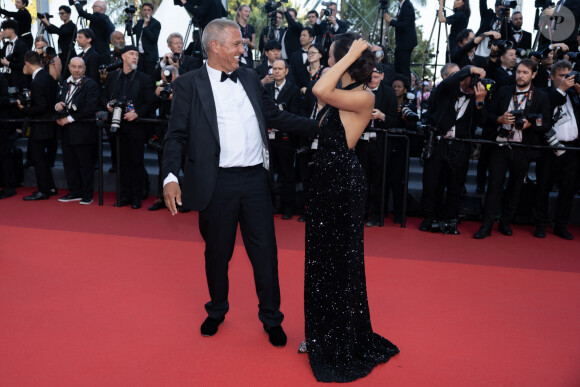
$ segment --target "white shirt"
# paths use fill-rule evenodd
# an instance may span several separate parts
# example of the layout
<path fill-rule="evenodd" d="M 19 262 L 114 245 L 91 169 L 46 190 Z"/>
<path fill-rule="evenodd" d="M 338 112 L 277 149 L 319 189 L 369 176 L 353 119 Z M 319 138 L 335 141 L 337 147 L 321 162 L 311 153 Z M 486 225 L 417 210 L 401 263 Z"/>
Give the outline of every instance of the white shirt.
<path fill-rule="evenodd" d="M 455 105 L 455 111 L 457 112 L 456 121 L 463 117 L 469 105 L 470 100 L 467 96 L 463 95 L 461 95 L 458 99 Z M 449 130 L 444 137 L 445 138 L 455 138 L 455 128 L 456 130 L 455 124 L 453 127 L 449 129 Z M 460 91 L 464 92 L 463 90 Z"/>
<path fill-rule="evenodd" d="M 503 128 L 513 131 L 513 138 L 509 139 L 503 138 L 497 136 L 496 141 L 501 142 L 509 141 L 512 142 L 521 142 L 523 134 L 521 130 L 515 129 L 514 125 L 508 124 L 503 124 Z M 518 110 L 524 110 L 528 101 L 525 94 L 517 95 L 518 106 Z M 513 96 L 511 97 L 508 111 L 516 110 L 516 105 L 515 107 Z M 516 88 L 516 92 L 524 93 L 529 91 L 529 87 L 525 90 L 520 90 Z"/>
<path fill-rule="evenodd" d="M 223 168 L 256 166 L 264 163 L 263 153 L 265 150 L 261 135 L 257 116 L 249 98 L 240 81 L 234 83 L 230 78 L 221 83 L 221 72 L 206 65 L 209 77 L 216 110 L 220 148 L 219 167 Z M 170 172 L 164 181 L 164 186 L 170 182 L 177 182 L 176 177 Z"/>
<path fill-rule="evenodd" d="M 502 65 L 501 67 L 507 72 L 510 76 L 514 74 L 513 73 L 511 69 L 509 69 L 506 67 Z"/>
<path fill-rule="evenodd" d="M 576 119 L 571 101 L 569 95 L 561 90 L 557 89 L 558 92 L 566 97 L 566 103 L 554 109 L 554 117 L 559 110 L 560 119 L 554 124 L 554 129 L 556 132 L 556 137 L 559 141 L 563 141 L 567 142 L 572 141 L 578 138 L 578 128 L 576 123 Z"/>
<path fill-rule="evenodd" d="M 284 86 L 286 82 L 286 79 L 284 79 L 282 84 L 278 86 L 275 81 L 274 86 L 274 98 L 277 99 L 280 92 Z"/>
<path fill-rule="evenodd" d="M 32 80 L 34 80 L 35 77 L 40 70 L 42 70 L 42 67 L 39 67 L 38 69 L 33 72 L 32 76 Z"/>

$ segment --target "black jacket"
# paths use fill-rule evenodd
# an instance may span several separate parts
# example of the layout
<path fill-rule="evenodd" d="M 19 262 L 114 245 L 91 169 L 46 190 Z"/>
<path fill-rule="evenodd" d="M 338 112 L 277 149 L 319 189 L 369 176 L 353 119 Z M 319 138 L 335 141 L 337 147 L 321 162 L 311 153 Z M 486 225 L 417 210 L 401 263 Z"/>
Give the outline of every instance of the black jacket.
<path fill-rule="evenodd" d="M 268 35 L 269 31 L 269 27 L 267 26 L 262 29 L 262 30 L 258 44 L 258 48 L 261 54 L 262 52 L 263 54 L 264 42 L 264 37 Z M 280 40 L 283 39 L 286 33 L 286 29 L 285 27 L 281 27 L 280 26 L 279 31 Z"/>
<path fill-rule="evenodd" d="M 74 4 L 79 15 L 91 22 L 89 27 L 94 33 L 96 38 L 92 45 L 99 54 L 106 53 L 109 49 L 110 35 L 115 29 L 114 25 L 106 14 L 97 12 L 91 13 L 86 12 L 78 2 Z"/>
<path fill-rule="evenodd" d="M 477 109 L 474 95 L 470 95 L 468 105 L 466 110 L 462 117 L 457 120 L 456 103 L 460 96 L 460 83 L 467 77 L 471 76 L 471 72 L 470 68 L 464 68 L 445 79 L 438 85 L 436 93 L 432 92 L 429 99 L 430 105 L 430 112 L 429 117 L 432 125 L 436 126 L 437 130 L 440 135 L 445 135 L 455 125 L 455 138 L 469 138 L 473 136 L 477 125 L 483 125 L 486 121 L 487 114 L 485 106 L 481 109 Z"/>
<path fill-rule="evenodd" d="M 478 30 L 475 35 L 476 36 L 485 32 L 491 31 L 494 24 L 498 18 L 494 10 L 490 8 L 487 8 L 487 0 L 479 0 L 480 16 L 480 25 Z M 498 31 L 501 35 L 501 39 L 507 39 L 509 31 L 511 30 L 511 22 L 508 21 L 507 26 L 503 24 L 500 31 Z"/>
<path fill-rule="evenodd" d="M 166 175 L 171 173 L 177 177 L 181 168 L 182 153 L 187 155 L 183 184 L 183 205 L 193 210 L 202 210 L 206 208 L 214 192 L 219 168 L 220 144 L 216 109 L 210 81 L 206 66 L 203 67 L 177 78 L 174 87 L 174 95 L 171 115 L 164 143 L 163 170 Z M 279 109 L 268 96 L 255 71 L 241 67 L 238 71 L 238 81 L 243 87 L 255 111 L 259 126 L 263 146 L 268 147 L 267 128 L 276 128 L 285 132 L 310 134 L 316 130 L 318 122 L 299 117 Z"/>
<path fill-rule="evenodd" d="M 392 19 L 390 23 L 395 29 L 395 40 L 396 48 L 400 50 L 411 50 L 417 46 L 417 35 L 415 25 L 415 11 L 413 6 L 409 0 L 405 0 L 402 5 L 397 19 Z"/>
<path fill-rule="evenodd" d="M 469 53 L 473 48 L 477 46 L 473 39 L 461 47 L 457 46 L 451 53 L 450 58 L 451 63 L 455 63 L 461 68 L 467 65 L 471 65 L 472 61 L 469 58 Z"/>
<path fill-rule="evenodd" d="M 283 38 L 284 46 L 286 53 L 286 58 L 282 59 L 290 59 L 294 52 L 300 51 L 301 49 L 300 41 L 299 40 L 301 32 L 303 28 L 302 24 L 293 19 L 289 11 L 286 11 L 285 16 L 288 26 L 285 33 Z"/>
<path fill-rule="evenodd" d="M 92 79 L 100 85 L 100 77 L 98 69 L 99 63 L 99 56 L 92 45 L 86 52 L 87 53 L 82 52 L 77 56 L 83 59 L 85 63 L 86 68 L 85 75 Z"/>
<path fill-rule="evenodd" d="M 375 103 L 374 108 L 379 110 L 385 114 L 385 121 L 375 120 L 374 125 L 375 128 L 384 128 L 384 129 L 393 127 L 393 124 L 397 117 L 397 100 L 395 92 L 393 88 L 380 83 L 378 89 L 373 92 L 375 96 Z"/>
<path fill-rule="evenodd" d="M 268 74 L 270 66 L 268 60 L 266 59 L 260 64 L 255 68 L 255 70 L 258 74 L 260 79 L 262 79 Z M 297 83 L 295 78 L 294 75 L 293 67 L 288 64 L 287 63 L 288 73 L 286 79 L 289 83 L 295 84 Z"/>
<path fill-rule="evenodd" d="M 74 55 L 74 51 L 69 58 L 68 54 L 71 48 L 71 44 L 76 37 L 76 26 L 72 21 L 68 21 L 70 22 L 65 23 L 59 27 L 54 26 L 53 24 L 49 24 L 46 28 L 47 32 L 58 35 L 58 45 L 60 53 L 59 56 L 61 58 L 64 68 L 66 59 L 70 60 Z"/>
<path fill-rule="evenodd" d="M 54 107 L 56 99 L 57 87 L 57 82 L 45 69 L 40 69 L 31 83 L 30 94 L 31 92 L 31 106 L 28 108 L 22 108 L 22 113 L 28 117 L 35 119 L 54 119 Z M 55 122 L 49 123 L 35 123 L 31 125 L 32 128 L 30 138 L 37 140 L 45 140 L 55 137 Z"/>
<path fill-rule="evenodd" d="M 513 28 L 510 28 L 508 32 L 508 40 L 512 41 L 513 43 L 513 48 L 522 48 L 527 50 L 531 49 L 532 45 L 532 34 L 529 32 L 521 30 L 521 34 L 519 42 L 515 40 Z"/>
<path fill-rule="evenodd" d="M 288 61 L 293 72 L 292 76 L 296 81 L 296 85 L 300 88 L 308 86 L 309 80 L 308 72 L 306 69 L 309 63 L 308 60 L 303 61 L 302 48 L 299 49 L 299 50 L 293 53 L 289 61 Z"/>
<path fill-rule="evenodd" d="M 193 15 L 193 18 L 199 22 L 199 27 L 203 30 L 212 20 L 228 16 L 227 13 L 222 4 L 221 0 L 190 0 L 185 3 L 184 7 L 189 13 Z"/>
<path fill-rule="evenodd" d="M 144 28 L 144 19 L 140 19 L 135 26 L 133 30 L 136 38 L 136 46 L 139 47 L 139 43 L 142 42 L 144 53 L 140 55 L 140 60 L 143 60 L 147 62 L 156 62 L 159 60 L 158 45 L 158 40 L 161 28 L 161 25 L 159 21 L 152 17 L 149 22 L 148 26 Z"/>
<path fill-rule="evenodd" d="M 511 70 L 512 75 L 500 65 L 500 66 L 495 67 L 494 71 L 490 74 L 489 78 L 493 79 L 497 83 L 496 87 L 499 88 L 506 86 L 514 85 L 516 82 L 515 75 L 516 77 L 516 70 Z"/>
<path fill-rule="evenodd" d="M 32 19 L 30 13 L 26 8 L 22 8 L 15 12 L 11 12 L 0 8 L 0 13 L 8 17 L 12 18 L 18 22 L 18 28 L 17 35 L 24 41 L 26 45 L 28 50 L 32 49 L 33 38 L 31 34 L 31 27 Z"/>
<path fill-rule="evenodd" d="M 303 114 L 303 109 L 302 102 L 300 96 L 300 91 L 296 85 L 286 80 L 285 84 L 280 91 L 277 98 L 275 98 L 275 90 L 276 82 L 273 82 L 265 86 L 266 91 L 269 97 L 277 104 L 283 106 L 284 110 L 294 114 L 301 115 Z"/>
<path fill-rule="evenodd" d="M 20 90 L 28 85 L 29 81 L 26 76 L 22 73 L 24 65 L 24 56 L 28 49 L 25 42 L 19 38 L 14 42 L 14 47 L 11 53 L 7 58 L 5 54 L 8 46 L 6 43 L 0 51 L 0 57 L 5 57 L 9 62 L 10 74 L 6 74 L 6 78 L 10 86 L 17 86 Z"/>
<path fill-rule="evenodd" d="M 538 113 L 542 114 L 542 126 L 536 126 L 536 120 L 530 120 L 532 126 L 522 131 L 522 143 L 530 145 L 541 145 L 543 136 L 552 127 L 552 112 L 548 94 L 544 91 L 532 85 L 533 89 L 532 102 L 527 102 L 525 107 L 526 115 L 530 113 Z M 497 123 L 497 119 L 507 111 L 516 89 L 515 85 L 501 88 L 491 100 L 488 108 L 487 121 L 488 126 L 484 128 L 483 137 L 494 141 L 497 136 L 498 130 L 501 125 Z"/>
<path fill-rule="evenodd" d="M 84 77 L 80 80 L 78 88 L 72 96 L 71 108 L 69 110 L 69 114 L 76 121 L 63 126 L 62 133 L 63 138 L 69 145 L 93 144 L 97 142 L 98 138 L 98 133 L 97 128 L 94 122 L 81 122 L 85 119 L 94 118 L 95 114 L 99 109 L 101 90 L 100 85 L 89 77 Z M 69 85 L 65 84 L 56 102 L 65 102 L 69 89 Z"/>

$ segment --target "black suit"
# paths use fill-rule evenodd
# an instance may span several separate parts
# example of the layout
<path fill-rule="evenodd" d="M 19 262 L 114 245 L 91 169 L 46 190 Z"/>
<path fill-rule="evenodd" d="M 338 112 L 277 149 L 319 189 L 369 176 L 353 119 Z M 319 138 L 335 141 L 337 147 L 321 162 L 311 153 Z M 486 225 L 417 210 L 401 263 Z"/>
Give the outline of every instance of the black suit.
<path fill-rule="evenodd" d="M 294 53 L 301 50 L 301 46 L 299 40 L 301 32 L 303 28 L 302 24 L 293 19 L 289 11 L 286 11 L 284 15 L 287 21 L 288 26 L 283 37 L 283 43 L 282 58 L 288 60 L 291 58 Z"/>
<path fill-rule="evenodd" d="M 100 62 L 99 56 L 94 47 L 91 46 L 86 52 L 83 51 L 77 56 L 81 58 L 85 63 L 86 68 L 85 75 L 93 80 L 99 84 L 101 83 L 98 67 L 99 67 L 99 60 Z"/>
<path fill-rule="evenodd" d="M 291 66 L 293 73 L 293 77 L 296 81 L 296 85 L 300 88 L 308 86 L 309 80 L 309 75 L 307 69 L 306 69 L 309 63 L 307 59 L 303 61 L 302 47 L 301 49 L 293 53 L 289 61 L 289 65 Z"/>
<path fill-rule="evenodd" d="M 267 59 L 260 64 L 255 68 L 255 70 L 258 74 L 259 78 L 262 79 L 268 74 L 271 67 Z M 294 74 L 293 67 L 287 63 L 288 73 L 286 77 L 286 80 L 291 83 L 296 84 L 296 80 L 294 76 Z"/>
<path fill-rule="evenodd" d="M 513 27 L 508 30 L 508 40 L 513 41 L 513 48 L 517 49 L 520 48 L 528 50 L 532 48 L 532 33 L 522 30 L 520 32 L 519 39 L 515 39 Z"/>
<path fill-rule="evenodd" d="M 97 12 L 91 13 L 86 12 L 78 2 L 74 4 L 79 15 L 91 22 L 89 28 L 94 32 L 96 40 L 91 44 L 99 54 L 105 53 L 109 50 L 110 34 L 115 31 L 115 27 L 107 15 L 104 13 Z"/>
<path fill-rule="evenodd" d="M 267 26 L 262 29 L 258 45 L 258 49 L 259 49 L 261 55 L 263 55 L 264 51 L 264 37 L 268 37 L 269 40 L 270 38 L 269 33 L 272 32 L 268 29 L 271 27 Z M 277 40 L 281 43 L 284 36 L 286 32 L 286 28 L 282 27 L 276 28 L 277 31 L 279 36 Z"/>
<path fill-rule="evenodd" d="M 539 65 L 537 73 L 535 77 L 532 81 L 535 87 L 546 89 L 551 85 L 551 79 L 549 71 L 545 66 Z"/>
<path fill-rule="evenodd" d="M 31 34 L 31 29 L 32 19 L 30 13 L 26 8 L 22 8 L 15 12 L 11 12 L 0 8 L 0 13 L 8 17 L 12 18 L 18 22 L 18 29 L 17 34 L 22 41 L 26 44 L 27 50 L 33 49 L 33 37 Z"/>
<path fill-rule="evenodd" d="M 507 86 L 515 85 L 516 81 L 515 79 L 516 73 L 516 69 L 510 70 L 506 70 L 500 65 L 494 69 L 493 73 L 491 73 L 489 78 L 493 79 L 496 83 L 498 89 L 502 87 Z"/>
<path fill-rule="evenodd" d="M 69 58 L 69 53 L 71 49 L 73 41 L 76 37 L 76 28 L 75 24 L 71 21 L 63 24 L 59 27 L 57 27 L 52 24 L 46 27 L 46 31 L 49 33 L 58 35 L 59 58 L 61 59 L 64 70 L 66 68 L 71 58 L 75 56 L 74 49 Z"/>
<path fill-rule="evenodd" d="M 121 167 L 121 185 L 120 189 L 121 201 L 130 201 L 134 204 L 140 200 L 143 194 L 145 170 L 144 165 L 144 144 L 150 136 L 150 130 L 148 126 L 134 121 L 130 122 L 123 120 L 118 134 L 121 153 L 120 163 Z M 139 118 L 148 118 L 152 116 L 156 100 L 154 82 L 149 76 L 139 71 L 134 70 L 127 74 L 122 73 L 122 69 L 108 74 L 101 100 L 102 105 L 106 106 L 108 102 L 114 99 L 127 102 L 131 101 Z"/>
<path fill-rule="evenodd" d="M 479 35 L 486 32 L 493 30 L 493 27 L 499 19 L 494 10 L 490 8 L 487 8 L 487 0 L 479 0 L 480 16 L 480 25 L 478 30 L 475 35 Z M 511 29 L 511 23 L 508 19 L 507 25 L 501 25 L 501 29 L 497 30 L 501 35 L 501 39 L 508 39 L 508 34 Z"/>
<path fill-rule="evenodd" d="M 531 162 L 537 158 L 539 154 L 537 150 L 517 148 L 511 149 L 505 146 L 492 146 L 490 153 L 488 187 L 485 198 L 484 215 L 483 224 L 489 229 L 500 212 L 500 197 L 506 172 L 509 168 L 510 173 L 508 187 L 504 195 L 507 195 L 501 210 L 501 216 L 503 220 L 509 223 L 515 215 L 524 178 Z M 528 101 L 525 105 L 526 114 L 531 113 L 541 113 L 543 117 L 543 126 L 536 126 L 536 120 L 530 120 L 532 126 L 522 131 L 522 144 L 537 145 L 543 144 L 542 137 L 551 126 L 552 111 L 548 95 L 540 89 L 532 86 L 529 90 L 533 90 L 532 103 Z M 499 125 L 496 120 L 508 110 L 516 88 L 515 86 L 506 86 L 498 91 L 489 104 L 487 121 L 488 125 L 484 130 L 484 137 L 493 140 L 497 137 Z"/>
<path fill-rule="evenodd" d="M 29 144 L 31 155 L 34 161 L 34 165 L 38 188 L 38 191 L 48 195 L 51 188 L 54 188 L 54 182 L 51 170 L 51 159 L 49 149 L 54 147 L 56 140 L 55 122 L 48 123 L 36 123 L 32 125 Z M 31 118 L 36 119 L 52 119 L 53 115 L 57 89 L 57 82 L 46 70 L 40 69 L 34 78 L 31 83 L 31 106 L 28 108 L 23 108 L 22 113 Z"/>
<path fill-rule="evenodd" d="M 227 13 L 223 6 L 221 1 L 217 0 L 190 0 L 184 4 L 184 8 L 190 12 L 193 16 L 195 20 L 199 21 L 199 25 L 202 31 L 212 20 L 228 16 Z"/>
<path fill-rule="evenodd" d="M 9 62 L 10 73 L 6 73 L 6 78 L 10 86 L 16 86 L 21 90 L 29 85 L 29 81 L 26 76 L 22 73 L 24 65 L 24 55 L 28 50 L 25 43 L 19 38 L 14 43 L 13 50 L 7 57 L 5 53 L 9 44 L 4 44 L 0 52 L 0 57 L 5 57 Z"/>
<path fill-rule="evenodd" d="M 63 158 L 63 162 L 68 188 L 74 196 L 81 196 L 88 199 L 93 197 L 95 148 L 98 138 L 98 131 L 94 122 L 81 122 L 85 119 L 93 118 L 99 107 L 101 88 L 97 82 L 88 77 L 84 77 L 78 81 L 78 88 L 71 93 L 71 87 L 67 82 L 63 87 L 57 101 L 67 103 L 68 111 L 74 122 L 62 126 L 62 139 L 61 143 Z"/>
<path fill-rule="evenodd" d="M 410 78 L 410 63 L 412 51 L 418 45 L 415 24 L 415 11 L 413 6 L 409 0 L 404 0 L 397 18 L 391 20 L 390 25 L 395 28 L 395 42 L 396 46 L 395 53 L 395 72 L 405 75 Z"/>
<path fill-rule="evenodd" d="M 0 127 L 0 174 L 2 177 L 3 183 L 3 187 L 6 193 L 10 192 L 14 189 L 16 184 L 15 177 L 15 168 L 10 150 L 11 146 L 9 138 L 14 131 L 13 126 L 3 123 Z M 0 74 L 0 119 L 6 119 L 10 118 L 8 111 L 9 98 L 8 91 L 8 83 L 4 75 L 5 74 Z"/>
<path fill-rule="evenodd" d="M 207 68 L 203 67 L 178 78 L 175 83 L 173 103 L 168 131 L 165 138 L 163 167 L 164 173 L 178 176 L 181 166 L 181 156 L 185 151 L 187 155 L 183 185 L 182 201 L 185 207 L 199 211 L 199 227 L 206 244 L 205 254 L 207 279 L 211 301 L 206 304 L 206 309 L 210 317 L 220 319 L 229 310 L 227 266 L 233 252 L 237 228 L 239 222 L 248 255 L 252 263 L 259 302 L 259 317 L 266 328 L 279 326 L 284 317 L 280 310 L 280 295 L 277 271 L 277 254 L 267 171 L 260 165 L 254 167 L 220 168 L 220 141 L 215 101 Z M 254 109 L 259 127 L 263 147 L 268 147 L 267 128 L 272 127 L 285 131 L 315 131 L 316 121 L 301 118 L 280 110 L 268 96 L 256 73 L 252 69 L 238 68 L 238 79 Z"/>
<path fill-rule="evenodd" d="M 133 30 L 136 37 L 136 44 L 138 48 L 141 41 L 144 53 L 140 55 L 139 63 L 145 73 L 152 76 L 157 63 L 159 59 L 158 46 L 158 40 L 161 28 L 161 24 L 155 18 L 151 17 L 148 26 L 144 28 L 144 19 L 140 19 L 135 26 Z"/>

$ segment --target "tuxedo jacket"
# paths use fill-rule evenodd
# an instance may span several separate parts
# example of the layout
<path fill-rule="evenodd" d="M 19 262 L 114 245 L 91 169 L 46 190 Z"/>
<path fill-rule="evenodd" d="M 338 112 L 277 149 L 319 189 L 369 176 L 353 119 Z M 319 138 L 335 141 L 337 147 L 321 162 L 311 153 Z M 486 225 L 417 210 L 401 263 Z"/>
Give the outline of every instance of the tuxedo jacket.
<path fill-rule="evenodd" d="M 11 73 L 5 75 L 10 86 L 17 86 L 20 90 L 28 86 L 29 82 L 27 78 L 23 73 L 24 61 L 24 56 L 28 49 L 25 42 L 24 42 L 19 38 L 15 41 L 13 49 L 10 55 L 6 57 L 6 50 L 8 46 L 5 43 L 0 52 L 0 57 L 5 57 L 10 62 L 8 67 L 11 69 Z"/>
<path fill-rule="evenodd" d="M 85 75 L 100 84 L 100 77 L 98 69 L 99 63 L 99 56 L 94 47 L 92 45 L 85 53 L 81 52 L 78 56 L 84 60 L 86 68 Z"/>
<path fill-rule="evenodd" d="M 301 46 L 299 40 L 301 32 L 303 28 L 302 24 L 293 19 L 289 11 L 286 11 L 285 16 L 288 26 L 283 38 L 284 43 L 284 47 L 286 51 L 287 59 L 290 59 L 292 55 L 296 52 L 301 50 Z"/>
<path fill-rule="evenodd" d="M 542 141 L 543 135 L 552 127 L 552 112 L 548 94 L 544 91 L 537 87 L 531 86 L 530 90 L 533 90 L 532 102 L 527 101 L 525 108 L 526 114 L 533 113 L 538 113 L 542 114 L 542 126 L 536 126 L 536 120 L 530 120 L 532 126 L 522 131 L 522 143 L 530 145 L 541 145 L 545 142 Z M 497 119 L 507 111 L 516 89 L 515 85 L 502 87 L 491 100 L 488 108 L 487 121 L 488 125 L 484 130 L 483 136 L 488 139 L 493 140 L 497 137 L 498 129 L 501 125 L 497 123 Z"/>
<path fill-rule="evenodd" d="M 158 45 L 158 40 L 161 29 L 161 24 L 156 18 L 151 17 L 149 24 L 145 29 L 144 26 L 144 19 L 140 19 L 135 26 L 133 30 L 136 38 L 136 46 L 139 47 L 139 43 L 142 42 L 144 53 L 140 55 L 140 61 L 142 55 L 145 62 L 156 62 L 159 60 Z"/>
<path fill-rule="evenodd" d="M 31 30 L 32 18 L 30 13 L 27 8 L 21 8 L 15 12 L 11 12 L 4 9 L 0 9 L 0 14 L 13 18 L 14 20 L 18 22 L 18 29 L 17 34 L 25 43 L 28 50 L 32 49 L 33 38 L 31 34 Z M 28 34 L 24 36 L 23 34 Z"/>
<path fill-rule="evenodd" d="M 465 68 L 445 79 L 438 85 L 435 93 L 432 92 L 429 99 L 430 107 L 430 112 L 429 116 L 431 123 L 437 127 L 438 131 L 443 136 L 455 125 L 455 138 L 469 138 L 474 135 L 475 130 L 478 125 L 482 125 L 486 122 L 487 114 L 485 106 L 481 109 L 476 108 L 474 95 L 470 95 L 466 111 L 463 116 L 457 119 L 456 103 L 460 96 L 460 83 L 467 77 L 471 76 L 470 68 Z"/>
<path fill-rule="evenodd" d="M 308 72 L 306 68 L 308 64 L 308 60 L 304 61 L 303 62 L 302 47 L 298 51 L 294 52 L 289 60 L 289 64 L 292 69 L 293 74 L 292 75 L 296 82 L 296 84 L 299 88 L 303 87 L 307 87 L 309 82 L 309 76 Z"/>
<path fill-rule="evenodd" d="M 71 44 L 76 37 L 76 28 L 75 24 L 71 21 L 68 22 L 63 24 L 59 27 L 54 26 L 53 24 L 49 24 L 46 28 L 47 32 L 52 34 L 56 34 L 59 36 L 58 40 L 58 44 L 60 52 L 59 58 L 60 56 L 64 68 L 66 59 L 71 48 Z M 69 61 L 75 55 L 71 55 L 68 59 Z"/>
<path fill-rule="evenodd" d="M 254 69 L 257 72 L 260 79 L 264 78 L 268 73 L 269 71 L 269 65 L 270 67 L 268 60 L 266 59 Z M 286 77 L 286 80 L 294 84 L 297 84 L 296 79 L 294 75 L 293 67 L 289 64 L 287 62 L 288 73 Z"/>
<path fill-rule="evenodd" d="M 471 65 L 472 61 L 469 58 L 469 53 L 473 48 L 477 46 L 473 39 L 462 47 L 457 46 L 453 49 L 450 55 L 450 62 L 457 64 L 461 68 L 467 65 Z"/>
<path fill-rule="evenodd" d="M 549 71 L 545 67 L 540 65 L 538 68 L 537 74 L 536 75 L 532 82 L 533 82 L 534 86 L 538 88 L 547 89 L 549 86 L 550 75 Z"/>
<path fill-rule="evenodd" d="M 480 16 L 480 25 L 478 30 L 475 35 L 479 35 L 485 32 L 492 30 L 492 26 L 498 18 L 494 10 L 490 8 L 487 8 L 487 0 L 479 0 Z M 503 25 L 500 32 L 501 36 L 501 39 L 507 39 L 509 31 L 511 31 L 511 22 L 508 21 L 507 27 Z"/>
<path fill-rule="evenodd" d="M 516 82 L 515 78 L 516 74 L 516 70 L 511 70 L 512 74 L 510 75 L 507 70 L 500 66 L 496 67 L 490 77 L 491 79 L 495 80 L 497 84 L 496 86 L 498 89 L 502 87 L 507 86 L 514 85 Z"/>
<path fill-rule="evenodd" d="M 264 37 L 268 35 L 269 31 L 269 27 L 267 26 L 262 29 L 258 45 L 258 48 L 261 54 L 263 53 L 263 49 L 265 44 L 264 41 Z M 286 28 L 284 27 L 280 27 L 279 30 L 280 42 L 281 44 L 281 41 L 284 37 L 286 33 Z"/>
<path fill-rule="evenodd" d="M 114 25 L 106 14 L 97 12 L 91 13 L 86 12 L 78 2 L 74 4 L 79 15 L 91 22 L 89 27 L 94 33 L 96 38 L 92 45 L 99 54 L 107 52 L 109 49 L 110 35 L 115 29 Z"/>
<path fill-rule="evenodd" d="M 268 96 L 277 104 L 285 104 L 285 108 L 284 110 L 292 113 L 298 115 L 303 115 L 303 111 L 299 88 L 294 84 L 286 80 L 285 84 L 280 91 L 277 98 L 275 98 L 275 86 L 276 82 L 273 82 L 265 86 L 266 91 Z"/>
<path fill-rule="evenodd" d="M 380 83 L 378 89 L 373 92 L 375 96 L 375 101 L 374 108 L 379 110 L 385 114 L 385 121 L 375 120 L 374 126 L 380 128 L 388 128 L 393 127 L 393 123 L 397 117 L 397 100 L 395 92 L 393 88 L 384 84 Z"/>
<path fill-rule="evenodd" d="M 417 35 L 415 27 L 415 11 L 413 6 L 409 0 L 405 0 L 402 5 L 397 19 L 391 19 L 390 26 L 395 27 L 395 40 L 396 48 L 400 50 L 411 50 L 417 46 Z"/>
<path fill-rule="evenodd" d="M 550 101 L 551 105 L 552 119 L 554 118 L 553 113 L 555 109 L 559 106 L 563 105 L 567 102 L 567 98 L 563 95 L 552 85 L 549 89 Z M 573 109 L 576 120 L 576 124 L 578 125 L 578 121 L 580 117 L 580 98 L 572 88 L 567 90 L 566 94 L 570 96 Z M 554 125 L 557 123 L 553 122 L 551 123 Z"/>
<path fill-rule="evenodd" d="M 72 97 L 71 107 L 69 110 L 70 115 L 76 121 L 63 126 L 62 133 L 63 138 L 69 145 L 95 144 L 98 139 L 98 133 L 97 128 L 94 122 L 81 122 L 82 120 L 94 117 L 99 108 L 101 89 L 100 85 L 92 79 L 85 76 L 79 81 L 77 89 Z M 58 102 L 66 102 L 66 98 L 69 92 L 70 86 L 66 83 L 57 99 Z"/>
<path fill-rule="evenodd" d="M 34 119 L 54 119 L 54 106 L 56 101 L 57 87 L 57 81 L 45 70 L 41 68 L 32 81 L 30 90 L 31 96 L 31 106 L 28 108 L 23 108 L 22 113 L 28 117 Z M 31 125 L 32 128 L 30 138 L 34 140 L 45 140 L 55 137 L 55 122 L 48 123 L 35 123 Z"/>
<path fill-rule="evenodd" d="M 167 174 L 179 175 L 182 153 L 186 152 L 186 161 L 182 197 L 184 206 L 197 211 L 205 209 L 210 201 L 217 181 L 220 155 L 220 143 L 215 102 L 206 65 L 175 80 L 171 114 L 164 143 L 163 162 L 162 170 Z M 285 132 L 309 135 L 317 129 L 317 122 L 297 116 L 279 109 L 268 95 L 255 71 L 241 67 L 238 71 L 238 80 L 244 88 L 256 114 L 264 147 L 268 147 L 267 128 L 276 128 Z"/>
<path fill-rule="evenodd" d="M 513 28 L 510 28 L 508 32 L 508 40 L 512 41 L 513 43 L 513 48 L 518 49 L 518 48 L 522 48 L 527 50 L 531 49 L 532 45 L 532 34 L 529 32 L 521 30 L 522 35 L 518 43 L 514 37 L 514 33 Z"/>

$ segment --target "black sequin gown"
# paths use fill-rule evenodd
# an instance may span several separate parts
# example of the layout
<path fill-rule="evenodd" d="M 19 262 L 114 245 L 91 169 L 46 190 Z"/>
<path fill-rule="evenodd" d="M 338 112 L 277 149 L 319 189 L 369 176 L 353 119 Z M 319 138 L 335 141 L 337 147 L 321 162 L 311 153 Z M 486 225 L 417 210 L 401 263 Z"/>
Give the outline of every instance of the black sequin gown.
<path fill-rule="evenodd" d="M 377 364 L 386 362 L 400 350 L 386 339 L 374 333 L 371 324 L 367 297 L 364 259 L 363 228 L 366 192 L 366 182 L 364 172 L 353 150 L 349 149 L 338 109 L 329 106 L 320 112 L 324 117 L 319 130 L 318 148 L 307 207 L 305 273 L 305 330 L 306 346 L 311 367 L 317 380 L 325 382 L 348 382 L 366 376 Z"/>

